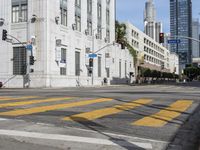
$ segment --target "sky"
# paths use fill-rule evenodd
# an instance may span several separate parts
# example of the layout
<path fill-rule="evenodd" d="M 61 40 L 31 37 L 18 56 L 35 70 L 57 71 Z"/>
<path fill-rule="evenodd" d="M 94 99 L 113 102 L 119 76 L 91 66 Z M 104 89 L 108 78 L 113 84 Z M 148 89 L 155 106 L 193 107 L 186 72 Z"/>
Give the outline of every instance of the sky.
<path fill-rule="evenodd" d="M 143 31 L 144 26 L 143 21 L 143 17 L 145 6 L 145 2 L 148 0 L 116 0 L 116 4 L 117 20 L 121 22 L 122 21 L 128 21 L 132 23 L 138 28 Z M 169 0 L 154 0 L 154 2 L 156 10 L 156 20 L 163 23 L 163 32 L 168 33 L 169 33 L 170 29 L 170 19 L 169 14 L 170 16 L 169 7 Z M 193 19 L 194 18 L 199 18 L 200 20 L 200 14 L 199 16 L 200 10 L 200 0 L 192 0 Z"/>

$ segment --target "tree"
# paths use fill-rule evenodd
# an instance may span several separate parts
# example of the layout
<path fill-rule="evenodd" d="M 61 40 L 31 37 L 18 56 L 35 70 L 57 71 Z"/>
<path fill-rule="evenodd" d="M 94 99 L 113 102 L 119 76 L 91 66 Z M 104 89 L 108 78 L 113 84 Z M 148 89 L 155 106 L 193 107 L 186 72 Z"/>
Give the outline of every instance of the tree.
<path fill-rule="evenodd" d="M 127 48 L 132 56 L 133 56 L 134 60 L 133 59 L 135 67 L 137 63 L 137 53 L 135 49 L 128 43 L 126 36 L 126 25 L 123 23 L 119 23 L 117 20 L 115 25 L 116 29 L 115 31 L 117 33 L 115 34 L 116 36 L 116 42 L 122 45 L 122 48 L 128 47 Z"/>
<path fill-rule="evenodd" d="M 184 75 L 185 75 L 189 78 L 191 79 L 189 80 L 193 80 L 193 79 L 198 77 L 200 74 L 199 68 L 197 67 L 191 66 L 184 69 Z"/>

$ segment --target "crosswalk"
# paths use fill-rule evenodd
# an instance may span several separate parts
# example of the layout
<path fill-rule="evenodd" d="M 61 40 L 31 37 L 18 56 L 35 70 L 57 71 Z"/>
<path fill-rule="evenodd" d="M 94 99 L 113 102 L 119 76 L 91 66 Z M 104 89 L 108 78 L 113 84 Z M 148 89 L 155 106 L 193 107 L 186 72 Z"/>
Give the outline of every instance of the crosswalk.
<path fill-rule="evenodd" d="M 66 116 L 59 116 L 60 120 L 68 122 L 93 121 L 100 119 L 105 118 L 112 115 L 116 115 L 122 113 L 126 111 L 137 109 L 142 109 L 143 107 L 147 107 L 155 102 L 155 99 L 150 99 L 146 98 L 136 99 L 124 102 L 120 101 L 120 102 L 112 98 L 93 98 L 95 99 L 90 98 L 70 97 L 66 96 L 62 97 L 46 98 L 38 96 L 8 97 L 0 97 L 0 117 L 12 117 L 23 116 L 41 113 L 58 110 L 63 110 L 66 112 Z M 168 106 L 161 108 L 155 113 L 149 112 L 148 116 L 142 117 L 134 121 L 130 119 L 130 125 L 134 126 L 153 127 L 151 128 L 159 127 L 163 127 L 171 121 L 180 116 L 185 112 L 191 108 L 194 102 L 191 100 L 187 100 L 182 99 L 171 102 Z M 98 104 L 103 104 L 105 107 L 95 107 L 91 110 L 84 109 L 85 112 L 79 112 L 76 114 L 67 116 L 67 110 L 71 108 L 82 107 L 88 106 L 92 107 Z M 23 107 L 27 105 L 29 107 Z M 114 100 L 115 104 L 112 103 Z M 108 104 L 108 106 L 104 105 Z"/>

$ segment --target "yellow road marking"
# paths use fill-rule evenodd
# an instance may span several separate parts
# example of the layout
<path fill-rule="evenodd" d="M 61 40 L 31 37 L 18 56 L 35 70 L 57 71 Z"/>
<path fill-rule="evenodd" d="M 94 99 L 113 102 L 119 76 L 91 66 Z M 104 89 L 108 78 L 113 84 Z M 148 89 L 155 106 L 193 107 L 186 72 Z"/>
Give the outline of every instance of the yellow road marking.
<path fill-rule="evenodd" d="M 42 99 L 38 100 L 24 101 L 19 102 L 5 103 L 0 104 L 0 108 L 9 107 L 21 106 L 26 105 L 36 104 L 40 103 L 51 102 L 57 101 L 66 100 L 72 99 L 72 97 L 61 97 L 59 98 L 54 98 Z"/>
<path fill-rule="evenodd" d="M 20 100 L 29 99 L 38 98 L 38 96 L 25 96 L 21 97 L 2 97 L 1 96 L 0 101 L 6 101 L 9 100 L 7 101 L 12 100 Z"/>
<path fill-rule="evenodd" d="M 192 105 L 193 101 L 187 100 L 179 100 L 172 104 L 164 110 L 162 110 L 159 112 L 148 117 L 144 117 L 144 118 L 137 121 L 131 124 L 133 125 L 142 126 L 157 127 L 161 127 L 168 123 L 168 122 L 181 115 L 181 113 L 188 109 L 191 105 Z"/>
<path fill-rule="evenodd" d="M 0 115 L 7 116 L 15 116 L 26 115 L 38 113 L 49 111 L 61 109 L 75 107 L 87 105 L 97 103 L 110 101 L 113 99 L 107 98 L 101 98 L 99 99 L 87 100 L 76 102 L 69 103 L 65 104 L 59 104 L 47 106 L 43 106 L 31 108 L 25 109 L 16 110 L 5 112 L 0 113 Z"/>
<path fill-rule="evenodd" d="M 93 120 L 106 116 L 122 112 L 123 111 L 129 110 L 134 108 L 137 107 L 138 107 L 151 102 L 153 100 L 147 99 L 137 99 L 139 100 L 135 100 L 131 102 L 126 103 L 121 105 L 117 105 L 113 107 L 107 108 L 96 110 L 89 112 L 79 114 L 68 117 L 63 118 L 62 120 L 73 121 L 86 121 Z"/>

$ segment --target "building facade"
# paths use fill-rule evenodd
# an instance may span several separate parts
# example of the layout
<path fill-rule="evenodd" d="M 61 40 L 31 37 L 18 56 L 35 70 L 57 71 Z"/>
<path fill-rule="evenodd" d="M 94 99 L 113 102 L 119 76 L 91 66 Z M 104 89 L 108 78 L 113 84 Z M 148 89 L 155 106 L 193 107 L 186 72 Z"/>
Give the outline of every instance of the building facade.
<path fill-rule="evenodd" d="M 146 4 L 145 2 L 144 18 L 144 33 L 155 40 L 155 41 L 159 42 L 159 33 L 163 32 L 162 31 L 162 23 L 160 22 L 156 22 L 156 11 L 155 7 L 153 3 L 153 0 L 147 0 Z"/>
<path fill-rule="evenodd" d="M 170 55 L 170 72 L 178 75 L 179 73 L 180 75 L 179 68 L 179 56 L 175 53 L 171 52 Z"/>
<path fill-rule="evenodd" d="M 199 40 L 199 36 L 200 32 L 199 34 L 200 28 L 199 19 L 193 19 L 192 26 L 192 38 Z M 199 58 L 200 56 L 200 48 L 199 50 L 200 45 L 199 42 L 195 41 L 193 41 L 192 44 L 192 57 L 195 58 Z"/>
<path fill-rule="evenodd" d="M 30 87 L 58 87 L 79 86 L 102 85 L 106 77 L 107 84 L 113 83 L 126 82 L 129 77 L 129 72 L 132 72 L 133 68 L 133 58 L 127 49 L 123 50 L 117 45 L 113 45 L 115 40 L 115 0 L 30 0 L 2 0 L 0 7 L 0 17 L 5 19 L 4 25 L 0 27 L 0 30 L 5 29 L 7 30 L 9 35 L 16 37 L 21 43 L 15 40 L 10 41 L 11 43 L 0 40 L 0 63 L 2 67 L 0 71 L 0 80 L 4 83 L 6 87 L 23 87 L 23 85 L 27 83 Z M 34 58 L 36 61 L 26 70 L 23 69 L 30 61 L 29 57 L 33 53 Z M 24 48 L 28 44 L 32 44 L 32 52 L 28 51 Z M 30 77 L 20 75 L 25 71 L 29 72 L 31 69 Z M 92 67 L 89 61 L 91 56 L 93 58 Z M 96 53 L 96 55 L 90 56 L 91 53 Z M 26 80 L 30 78 L 30 82 Z"/>
<path fill-rule="evenodd" d="M 191 0 L 170 0 L 170 27 L 171 37 L 174 38 L 173 36 L 179 36 L 192 37 L 192 4 Z M 183 68 L 184 69 L 186 64 L 190 64 L 192 61 L 192 41 L 188 39 L 182 38 L 181 39 L 181 43 L 174 44 L 171 46 L 171 50 L 172 52 L 176 52 L 179 56 L 180 66 L 180 70 L 181 72 Z"/>
<path fill-rule="evenodd" d="M 173 70 L 170 68 L 175 68 L 177 64 L 178 63 L 173 63 L 171 64 L 175 66 L 171 66 L 170 62 L 171 60 L 170 51 L 166 48 L 164 47 L 153 39 L 138 29 L 133 25 L 131 23 L 127 22 L 126 25 L 126 30 L 127 35 L 126 36 L 129 43 L 137 52 L 139 57 L 139 63 L 138 65 L 146 68 L 150 68 L 152 70 L 156 70 L 166 72 L 172 72 L 173 74 Z M 173 61 L 175 61 L 179 58 L 173 57 L 175 60 Z"/>

